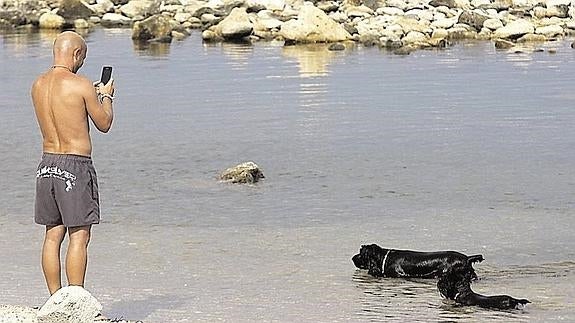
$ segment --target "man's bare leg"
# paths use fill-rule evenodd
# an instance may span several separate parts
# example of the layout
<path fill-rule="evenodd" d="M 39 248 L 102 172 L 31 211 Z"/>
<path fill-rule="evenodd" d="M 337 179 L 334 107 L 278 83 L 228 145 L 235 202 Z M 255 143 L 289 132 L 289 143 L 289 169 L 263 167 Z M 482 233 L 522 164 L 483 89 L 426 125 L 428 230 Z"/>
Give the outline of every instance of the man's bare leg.
<path fill-rule="evenodd" d="M 57 226 L 46 226 L 46 232 L 42 250 L 42 266 L 47 286 L 51 295 L 61 288 L 61 274 L 60 251 L 61 245 L 66 233 L 66 229 L 62 224 Z"/>
<path fill-rule="evenodd" d="M 87 249 L 90 238 L 90 234 L 91 226 L 83 226 L 81 227 L 75 227 L 69 228 L 69 242 L 66 259 L 66 272 L 69 285 L 80 286 L 84 287 L 84 283 L 87 265 Z"/>

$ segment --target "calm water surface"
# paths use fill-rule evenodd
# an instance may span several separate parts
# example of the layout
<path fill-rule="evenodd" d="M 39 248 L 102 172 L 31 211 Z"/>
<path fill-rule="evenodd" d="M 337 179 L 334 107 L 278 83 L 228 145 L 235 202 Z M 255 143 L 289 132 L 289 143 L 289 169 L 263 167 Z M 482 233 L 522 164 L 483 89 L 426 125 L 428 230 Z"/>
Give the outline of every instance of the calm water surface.
<path fill-rule="evenodd" d="M 558 50 L 523 54 L 495 51 L 489 42 L 460 44 L 443 51 L 420 51 L 406 57 L 389 55 L 375 48 L 351 48 L 342 52 L 328 52 L 324 46 L 285 47 L 275 43 L 244 45 L 203 45 L 198 34 L 169 46 L 138 47 L 131 43 L 129 30 L 97 30 L 86 36 L 90 48 L 82 74 L 97 80 L 102 65 L 113 64 L 117 90 L 113 131 L 105 135 L 93 131 L 95 165 L 99 173 L 103 222 L 93 229 L 87 287 L 103 304 L 105 315 L 154 322 L 253 322 L 387 322 L 396 321 L 429 322 L 451 321 L 464 322 L 546 322 L 575 320 L 575 172 L 575 50 L 568 47 L 572 40 L 541 45 Z M 0 162 L 2 166 L 0 205 L 1 304 L 42 305 L 47 295 L 38 261 L 43 229 L 33 224 L 34 175 L 42 146 L 29 97 L 29 87 L 36 75 L 50 67 L 53 33 L 1 35 L 0 54 Z M 350 259 L 363 243 L 377 243 L 384 247 L 424 250 L 456 250 L 470 254 L 482 253 L 487 261 L 475 266 L 482 279 L 474 284 L 474 291 L 490 295 L 503 293 L 533 301 L 524 311 L 498 311 L 456 307 L 440 299 L 433 280 L 375 279 L 355 269 Z M 255 186 L 236 186 L 216 181 L 219 171 L 248 159 L 260 164 L 267 178 Z"/>

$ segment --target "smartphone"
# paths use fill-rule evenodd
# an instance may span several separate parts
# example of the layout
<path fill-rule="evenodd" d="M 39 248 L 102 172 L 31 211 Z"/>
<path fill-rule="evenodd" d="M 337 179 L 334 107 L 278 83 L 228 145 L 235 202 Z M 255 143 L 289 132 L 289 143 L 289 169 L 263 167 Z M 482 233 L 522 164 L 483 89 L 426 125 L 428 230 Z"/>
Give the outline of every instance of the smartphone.
<path fill-rule="evenodd" d="M 103 66 L 102 70 L 101 79 L 102 80 L 100 80 L 102 84 L 106 84 L 110 81 L 112 72 L 112 66 Z"/>

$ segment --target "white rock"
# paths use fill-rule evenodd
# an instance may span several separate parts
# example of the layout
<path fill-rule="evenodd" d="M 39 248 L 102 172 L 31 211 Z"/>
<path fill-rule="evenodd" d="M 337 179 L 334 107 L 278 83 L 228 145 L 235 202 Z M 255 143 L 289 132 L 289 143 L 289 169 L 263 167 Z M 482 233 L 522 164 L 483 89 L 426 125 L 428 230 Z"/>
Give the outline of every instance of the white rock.
<path fill-rule="evenodd" d="M 179 12 L 174 15 L 174 20 L 178 21 L 179 23 L 183 23 L 189 20 L 192 16 L 190 13 L 186 12 Z"/>
<path fill-rule="evenodd" d="M 404 11 L 402 9 L 395 7 L 381 7 L 376 10 L 376 13 L 379 15 L 404 15 Z"/>
<path fill-rule="evenodd" d="M 547 16 L 547 9 L 543 7 L 538 6 L 533 8 L 533 14 L 532 12 L 533 17 L 539 18 L 543 18 Z"/>
<path fill-rule="evenodd" d="M 446 19 L 448 17 L 444 14 L 446 13 L 439 12 L 435 12 L 433 17 L 433 21 L 434 20 Z M 451 18 L 453 18 L 452 16 Z"/>
<path fill-rule="evenodd" d="M 286 22 L 282 25 L 280 32 L 285 39 L 301 42 L 331 42 L 347 40 L 351 38 L 351 36 L 342 26 L 331 19 L 321 10 L 317 8 L 311 3 L 307 3 L 301 7 L 301 8 L 297 19 L 293 19 Z"/>
<path fill-rule="evenodd" d="M 456 6 L 457 8 L 466 9 L 466 10 L 471 9 L 471 5 L 469 0 L 455 0 Z"/>
<path fill-rule="evenodd" d="M 120 12 L 126 16 L 132 18 L 138 16 L 142 16 L 144 17 L 155 12 L 159 7 L 159 3 L 153 0 L 131 0 L 126 4 L 120 7 Z"/>
<path fill-rule="evenodd" d="M 385 2 L 387 6 L 391 7 L 395 7 L 400 9 L 402 10 L 406 10 L 408 7 L 407 3 L 405 1 L 401 0 L 388 0 Z"/>
<path fill-rule="evenodd" d="M 373 16 L 374 12 L 373 10 L 368 7 L 361 5 L 363 6 L 351 6 L 344 12 L 350 17 L 364 17 L 364 18 Z"/>
<path fill-rule="evenodd" d="M 20 306 L 6 305 L 0 305 L 0 323 L 12 323 L 16 322 L 21 323 L 37 323 L 37 313 L 38 311 L 31 308 L 24 307 Z"/>
<path fill-rule="evenodd" d="M 85 19 L 81 19 L 75 19 L 74 21 L 74 25 L 75 29 L 88 29 L 89 27 L 89 23 Z"/>
<path fill-rule="evenodd" d="M 551 25 L 549 26 L 545 26 L 536 28 L 535 33 L 536 34 L 540 34 L 545 36 L 549 38 L 561 35 L 565 32 L 564 31 L 562 27 L 558 25 Z"/>
<path fill-rule="evenodd" d="M 103 16 L 100 23 L 104 25 L 130 25 L 132 21 L 131 19 L 123 15 L 114 13 L 107 13 L 103 15 Z"/>
<path fill-rule="evenodd" d="M 436 12 L 442 13 L 446 15 L 445 16 L 449 18 L 450 17 L 459 16 L 459 13 L 455 10 L 449 8 L 445 6 L 440 6 L 435 8 Z"/>
<path fill-rule="evenodd" d="M 492 18 L 485 20 L 482 26 L 491 30 L 496 30 L 500 28 L 504 27 L 503 22 L 500 20 L 495 18 Z"/>
<path fill-rule="evenodd" d="M 571 0 L 545 0 L 545 3 L 547 7 L 551 7 L 560 5 L 564 5 L 568 6 L 574 2 Z"/>
<path fill-rule="evenodd" d="M 402 42 L 404 42 L 404 44 L 423 43 L 427 42 L 428 40 L 428 36 L 420 32 L 414 31 L 410 31 L 406 36 L 402 38 Z"/>
<path fill-rule="evenodd" d="M 219 9 L 223 9 L 225 5 L 224 1 L 220 0 L 210 0 L 204 5 L 207 7 L 218 10 Z"/>
<path fill-rule="evenodd" d="M 60 323 L 64 322 L 71 323 L 84 323 L 93 322 L 95 317 L 101 312 L 102 306 L 90 293 L 83 288 L 78 286 L 68 286 L 60 289 L 50 297 L 38 312 L 38 323 Z"/>
<path fill-rule="evenodd" d="M 339 23 L 343 23 L 347 21 L 349 18 L 345 13 L 337 11 L 338 12 L 333 12 L 329 14 L 329 17 L 335 21 Z"/>
<path fill-rule="evenodd" d="M 505 26 L 498 29 L 494 31 L 494 37 L 498 38 L 502 38 L 519 37 L 526 34 L 533 33 L 535 29 L 532 23 L 525 19 L 518 19 L 518 20 L 510 22 Z"/>
<path fill-rule="evenodd" d="M 181 5 L 166 5 L 162 3 L 160 6 L 159 10 L 162 12 L 167 12 L 174 13 L 183 11 L 184 7 Z"/>
<path fill-rule="evenodd" d="M 286 1 L 284 0 L 248 0 L 247 3 L 248 6 L 254 6 L 254 4 L 263 5 L 266 9 L 274 11 L 283 11 L 286 6 Z"/>
<path fill-rule="evenodd" d="M 110 0 L 97 0 L 96 3 L 90 6 L 92 10 L 100 14 L 105 14 L 103 13 L 111 12 L 114 8 L 114 3 Z"/>
<path fill-rule="evenodd" d="M 471 4 L 472 7 L 477 8 L 481 7 L 482 6 L 488 5 L 492 2 L 489 0 L 472 0 L 470 4 Z"/>
<path fill-rule="evenodd" d="M 65 23 L 65 19 L 62 17 L 56 14 L 49 12 L 42 14 L 39 19 L 39 27 L 43 29 L 58 29 L 62 28 Z"/>
<path fill-rule="evenodd" d="M 563 20 L 561 18 L 555 17 L 548 17 L 550 18 L 545 18 L 541 19 L 538 23 L 538 26 L 544 26 L 557 25 L 561 25 L 563 24 Z"/>
<path fill-rule="evenodd" d="M 411 31 L 417 31 L 423 33 L 430 34 L 432 31 L 431 27 L 429 22 L 421 22 L 413 18 L 399 17 L 396 21 L 397 24 L 401 25 L 405 33 L 407 33 Z"/>
<path fill-rule="evenodd" d="M 448 18 L 440 19 L 436 20 L 431 23 L 431 27 L 436 28 L 446 29 L 450 28 L 456 24 L 458 20 L 457 16 L 452 18 Z"/>
<path fill-rule="evenodd" d="M 252 33 L 253 29 L 253 25 L 246 11 L 246 8 L 237 7 L 231 10 L 229 15 L 225 18 L 217 25 L 217 29 L 225 39 L 235 39 L 242 38 L 248 36 Z"/>
<path fill-rule="evenodd" d="M 443 39 L 447 37 L 448 37 L 448 31 L 445 29 L 435 29 L 432 34 L 431 38 L 438 39 Z"/>

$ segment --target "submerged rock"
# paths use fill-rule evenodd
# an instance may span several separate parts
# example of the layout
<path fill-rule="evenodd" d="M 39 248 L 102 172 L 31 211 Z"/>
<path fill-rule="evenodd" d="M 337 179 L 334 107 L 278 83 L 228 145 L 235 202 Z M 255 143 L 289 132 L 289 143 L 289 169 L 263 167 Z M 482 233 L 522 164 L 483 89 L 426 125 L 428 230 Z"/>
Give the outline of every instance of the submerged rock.
<path fill-rule="evenodd" d="M 265 178 L 261 170 L 258 165 L 253 162 L 245 162 L 238 165 L 227 169 L 220 175 L 220 179 L 226 181 L 233 183 L 255 183 L 259 181 L 259 179 Z"/>

